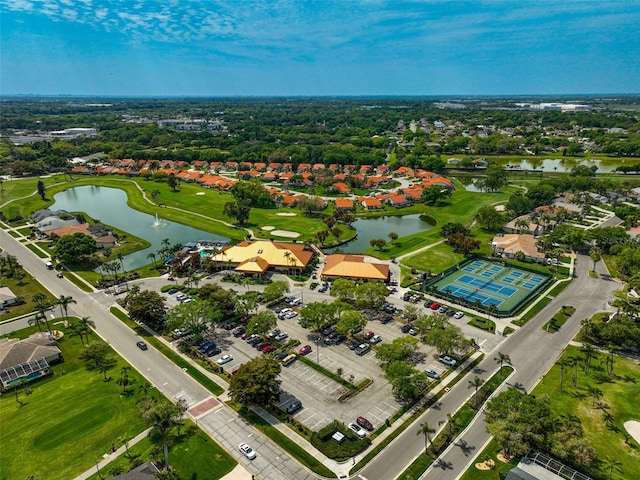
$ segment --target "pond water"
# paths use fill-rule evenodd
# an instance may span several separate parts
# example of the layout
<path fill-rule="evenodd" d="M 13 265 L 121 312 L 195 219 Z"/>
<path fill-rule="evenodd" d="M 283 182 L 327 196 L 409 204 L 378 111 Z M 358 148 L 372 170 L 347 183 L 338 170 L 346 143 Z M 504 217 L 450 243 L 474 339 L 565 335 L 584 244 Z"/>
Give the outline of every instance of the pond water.
<path fill-rule="evenodd" d="M 546 172 L 552 172 L 565 173 L 570 172 L 576 165 L 582 165 L 590 167 L 594 165 L 598 167 L 597 173 L 608 173 L 613 171 L 616 167 L 624 165 L 634 165 L 640 162 L 636 159 L 625 161 L 618 159 L 593 159 L 571 158 L 552 159 L 538 158 L 524 158 L 520 160 L 496 161 L 508 170 L 511 168 L 517 168 L 529 170 L 543 170 Z"/>
<path fill-rule="evenodd" d="M 149 248 L 135 252 L 124 257 L 123 262 L 125 270 L 130 270 L 152 263 L 146 256 L 150 253 L 155 253 L 162 247 L 162 239 L 169 239 L 171 245 L 182 244 L 204 240 L 218 242 L 228 242 L 228 238 L 217 235 L 164 219 L 137 211 L 127 205 L 127 195 L 123 190 L 112 188 L 96 186 L 84 186 L 72 188 L 54 195 L 54 204 L 49 208 L 53 210 L 62 209 L 71 212 L 85 212 L 94 219 L 146 240 L 152 244 Z"/>
<path fill-rule="evenodd" d="M 365 250 L 371 248 L 370 240 L 375 239 L 383 239 L 390 242 L 388 235 L 392 231 L 398 234 L 399 238 L 424 231 L 430 230 L 434 226 L 429 223 L 420 219 L 420 214 L 414 214 L 402 216 L 387 216 L 370 219 L 358 219 L 351 225 L 357 230 L 358 234 L 355 239 L 339 247 L 332 249 L 327 249 L 326 252 L 332 253 L 338 250 L 344 253 L 360 253 Z"/>

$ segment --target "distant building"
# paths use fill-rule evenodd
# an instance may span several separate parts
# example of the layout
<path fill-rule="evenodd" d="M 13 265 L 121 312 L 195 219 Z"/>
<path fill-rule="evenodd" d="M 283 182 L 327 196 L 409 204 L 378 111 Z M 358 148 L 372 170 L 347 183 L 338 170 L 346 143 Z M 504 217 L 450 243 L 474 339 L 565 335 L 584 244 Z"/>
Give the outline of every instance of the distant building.
<path fill-rule="evenodd" d="M 339 254 L 334 254 L 326 257 L 322 276 L 328 278 L 343 278 L 365 280 L 374 280 L 386 282 L 389 277 L 389 265 L 378 263 L 366 262 L 364 256 Z"/>

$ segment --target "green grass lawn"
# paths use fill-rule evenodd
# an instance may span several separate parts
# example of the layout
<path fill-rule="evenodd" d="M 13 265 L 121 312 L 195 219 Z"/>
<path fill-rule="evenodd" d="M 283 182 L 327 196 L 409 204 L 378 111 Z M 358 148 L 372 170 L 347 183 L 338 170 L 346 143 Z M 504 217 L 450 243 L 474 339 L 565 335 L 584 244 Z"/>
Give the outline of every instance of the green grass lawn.
<path fill-rule="evenodd" d="M 512 459 L 507 464 L 498 459 L 498 454 L 501 450 L 501 447 L 492 439 L 482 452 L 477 457 L 475 462 L 460 478 L 460 480 L 500 480 L 504 478 L 509 470 L 517 466 L 519 459 Z M 487 470 L 480 470 L 474 466 L 475 464 L 484 462 L 487 459 L 491 459 L 494 464 L 494 468 Z"/>
<path fill-rule="evenodd" d="M 20 408 L 12 392 L 0 397 L 0 424 L 2 428 L 2 447 L 0 451 L 0 468 L 3 478 L 25 478 L 30 475 L 40 478 L 72 478 L 93 466 L 119 437 L 131 438 L 146 428 L 140 417 L 136 403 L 143 395 L 138 388 L 147 382 L 133 370 L 128 375 L 134 382 L 127 394 L 122 394 L 122 389 L 117 382 L 126 363 L 114 354 L 118 364 L 107 374 L 113 379 L 105 383 L 98 371 L 88 371 L 79 356 L 83 348 L 78 337 L 66 335 L 59 342 L 65 361 L 53 366 L 53 375 L 30 386 L 32 393 L 26 397 L 21 390 L 18 397 L 26 404 Z M 181 478 L 191 478 L 195 467 L 199 472 L 220 471 L 222 475 L 234 467 L 235 461 L 209 440 L 214 448 L 202 439 L 203 433 L 199 432 L 187 440 L 177 439 L 171 451 L 175 453 L 177 469 L 180 464 L 187 475 Z M 30 328 L 11 336 L 23 338 L 36 329 Z M 94 335 L 90 335 L 90 341 L 101 341 Z M 198 478 L 219 478 L 203 474 Z"/>
<path fill-rule="evenodd" d="M 29 396 L 19 395 L 26 405 L 20 407 L 12 393 L 0 397 L 0 419 L 3 447 L 0 451 L 0 465 L 7 478 L 25 478 L 30 475 L 45 478 L 72 478 L 91 467 L 109 448 L 118 436 L 133 437 L 145 428 L 135 403 L 140 397 L 136 388 L 145 382 L 134 370 L 128 374 L 136 383 L 129 388 L 130 394 L 122 395 L 122 389 L 117 383 L 122 368 L 127 364 L 118 357 L 117 365 L 107 374 L 114 379 L 105 383 L 98 371 L 88 371 L 79 356 L 82 350 L 80 338 L 66 335 L 59 342 L 65 361 L 53 366 L 53 375 L 30 386 L 32 392 Z M 100 341 L 94 334 L 90 341 Z"/>
<path fill-rule="evenodd" d="M 179 438 L 175 432 L 170 438 L 169 462 L 174 472 L 182 479 L 209 479 L 214 480 L 222 477 L 231 471 L 238 463 L 221 448 L 221 447 L 189 420 L 185 420 Z M 154 442 L 148 437 L 142 440 L 137 444 L 130 447 L 128 455 L 125 453 L 101 469 L 102 478 L 112 475 L 117 471 L 127 472 L 131 469 L 133 462 L 145 462 L 156 458 L 163 460 L 162 445 Z M 100 476 L 96 473 L 88 480 L 100 480 Z M 117 441 L 115 446 L 121 446 Z"/>
<path fill-rule="evenodd" d="M 637 361 L 616 357 L 613 377 L 607 375 L 604 353 L 600 353 L 596 358 L 592 359 L 588 376 L 582 368 L 578 369 L 577 388 L 572 383 L 573 368 L 569 367 L 565 369 L 563 381 L 563 391 L 560 390 L 560 368 L 557 363 L 534 390 L 533 394 L 539 397 L 548 396 L 552 411 L 557 415 L 576 415 L 580 420 L 585 432 L 585 436 L 596 450 L 601 461 L 611 456 L 621 463 L 619 473 L 614 470 L 612 478 L 619 480 L 631 478 L 640 471 L 640 444 L 631 439 L 625 439 L 624 422 L 631 420 L 640 421 L 639 401 L 640 397 L 640 368 Z M 578 348 L 569 346 L 563 354 L 561 359 L 579 358 L 580 364 L 584 366 L 584 357 Z M 595 465 L 592 472 L 586 472 L 597 478 L 608 478 L 601 463 Z M 607 412 L 613 416 L 612 425 L 608 426 L 604 419 L 604 411 L 596 407 L 598 401 L 608 406 Z M 602 391 L 603 397 L 595 402 L 589 392 L 589 387 L 594 387 Z"/>
<path fill-rule="evenodd" d="M 22 271 L 25 277 L 18 281 L 14 278 L 3 276 L 1 278 L 2 285 L 10 288 L 15 295 L 24 299 L 26 303 L 19 305 L 11 306 L 7 308 L 8 313 L 0 314 L 0 321 L 34 312 L 34 304 L 31 300 L 34 295 L 39 292 L 45 293 L 47 297 L 47 301 L 53 302 L 55 299 L 52 294 L 41 285 L 37 280 L 24 270 Z M 50 275 L 55 275 L 52 271 Z"/>

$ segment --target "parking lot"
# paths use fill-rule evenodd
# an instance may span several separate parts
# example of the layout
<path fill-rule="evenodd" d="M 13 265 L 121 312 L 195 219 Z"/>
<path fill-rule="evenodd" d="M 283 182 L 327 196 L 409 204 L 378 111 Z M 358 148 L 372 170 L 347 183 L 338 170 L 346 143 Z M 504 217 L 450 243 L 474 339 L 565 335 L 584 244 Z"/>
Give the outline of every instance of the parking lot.
<path fill-rule="evenodd" d="M 312 350 L 306 357 L 337 375 L 339 370 L 342 377 L 356 385 L 368 377 L 372 382 L 365 390 L 342 403 L 337 399 L 347 391 L 346 387 L 299 361 L 281 369 L 282 390 L 278 407 L 285 411 L 289 405 L 298 398 L 304 407 L 293 414 L 297 420 L 313 430 L 317 430 L 335 419 L 348 423 L 355 421 L 356 416 L 363 416 L 371 421 L 376 428 L 400 408 L 401 404 L 394 396 L 376 358 L 374 348 L 360 357 L 350 348 L 351 338 L 338 345 L 326 345 L 318 335 L 300 326 L 296 317 L 278 319 L 277 328 L 289 335 L 287 340 L 294 339 L 300 340 L 300 346 L 295 348 L 296 353 L 302 345 L 310 345 Z M 231 354 L 234 359 L 222 366 L 230 374 L 247 361 L 263 354 L 241 339 L 233 336 L 231 331 L 218 328 L 208 338 L 216 343 L 222 352 L 212 357 L 214 361 L 226 354 Z M 448 368 L 437 361 L 437 354 L 433 348 L 420 342 L 419 349 L 415 357 L 416 367 L 421 370 L 429 368 L 442 375 Z M 384 324 L 377 320 L 369 321 L 361 335 L 369 330 L 382 337 L 382 344 L 404 335 L 400 329 L 402 322 L 394 320 Z M 466 326 L 467 318 L 457 319 L 451 318 L 451 322 L 461 327 L 470 338 L 486 341 L 495 335 Z M 306 301 L 332 300 L 328 293 L 304 293 Z M 387 300 L 400 310 L 409 303 L 402 301 L 400 294 L 391 294 Z M 170 307 L 179 304 L 175 294 L 166 295 Z M 424 307 L 421 302 L 416 305 L 421 313 L 432 313 L 430 309 Z M 296 312 L 300 306 L 293 306 Z M 270 341 L 276 347 L 278 342 Z"/>

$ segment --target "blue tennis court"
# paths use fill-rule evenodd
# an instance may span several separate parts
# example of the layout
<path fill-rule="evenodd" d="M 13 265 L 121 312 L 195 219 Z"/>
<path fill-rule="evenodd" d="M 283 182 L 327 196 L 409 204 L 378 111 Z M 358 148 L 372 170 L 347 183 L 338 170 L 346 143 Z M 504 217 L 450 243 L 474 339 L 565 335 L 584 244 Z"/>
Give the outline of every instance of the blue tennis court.
<path fill-rule="evenodd" d="M 463 262 L 443 275 L 435 277 L 432 281 L 425 283 L 425 287 L 433 291 L 442 293 L 446 298 L 455 298 L 463 305 L 483 307 L 495 306 L 499 315 L 510 315 L 549 282 L 552 277 L 536 271 L 516 267 L 506 263 L 474 258 Z"/>

